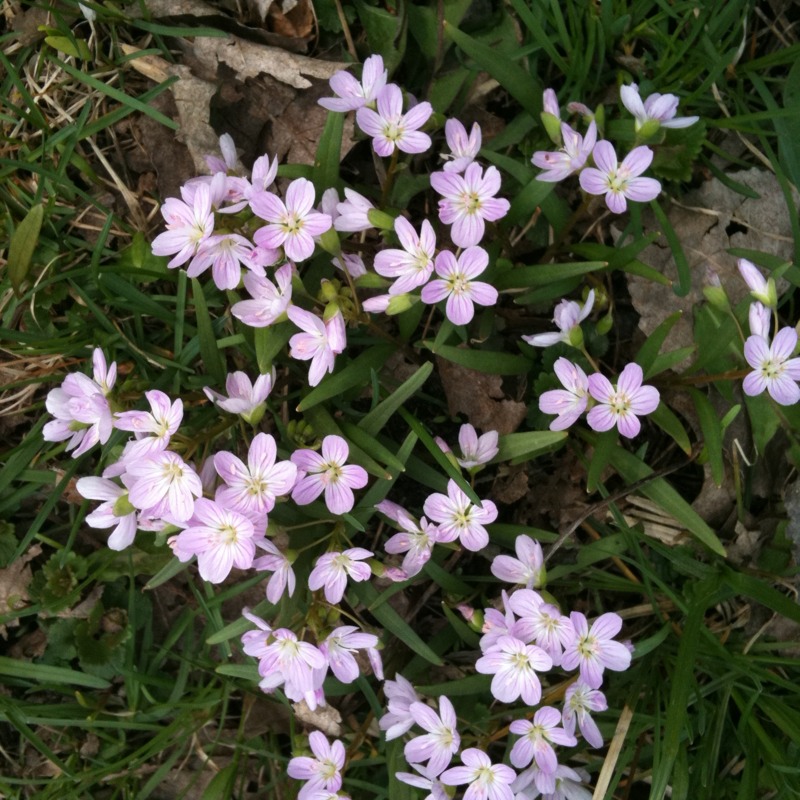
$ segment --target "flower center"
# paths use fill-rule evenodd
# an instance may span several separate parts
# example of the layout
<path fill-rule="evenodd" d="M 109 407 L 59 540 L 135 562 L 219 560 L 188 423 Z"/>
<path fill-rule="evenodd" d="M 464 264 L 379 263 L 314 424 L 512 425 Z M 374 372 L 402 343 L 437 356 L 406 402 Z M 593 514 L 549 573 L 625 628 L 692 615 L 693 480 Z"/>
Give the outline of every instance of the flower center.
<path fill-rule="evenodd" d="M 466 192 L 462 194 L 462 201 L 464 209 L 467 214 L 474 214 L 478 213 L 481 207 L 481 200 L 476 192 Z"/>
<path fill-rule="evenodd" d="M 592 637 L 588 635 L 581 637 L 577 645 L 577 649 L 580 655 L 585 658 L 589 658 L 595 655 L 597 651 L 597 645 L 596 640 Z"/>
<path fill-rule="evenodd" d="M 761 371 L 763 377 L 768 380 L 775 380 L 784 372 L 784 364 L 780 362 L 777 362 L 773 359 L 769 359 L 762 364 Z"/>

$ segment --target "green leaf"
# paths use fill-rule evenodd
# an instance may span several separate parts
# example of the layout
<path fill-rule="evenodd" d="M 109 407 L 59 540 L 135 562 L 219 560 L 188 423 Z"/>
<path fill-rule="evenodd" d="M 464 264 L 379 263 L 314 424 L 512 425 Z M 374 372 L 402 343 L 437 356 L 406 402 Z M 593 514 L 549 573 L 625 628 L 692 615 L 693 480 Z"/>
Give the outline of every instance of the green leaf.
<path fill-rule="evenodd" d="M 254 342 L 257 363 L 260 374 L 266 374 L 270 372 L 273 360 L 278 353 L 282 351 L 292 334 L 293 327 L 287 321 L 254 329 Z"/>
<path fill-rule="evenodd" d="M 354 0 L 355 5 L 369 45 L 369 52 L 381 55 L 390 75 L 402 61 L 406 49 L 407 31 L 407 20 L 404 0 L 396 0 L 396 13 L 391 13 L 384 8 L 370 5 L 362 0 Z"/>
<path fill-rule="evenodd" d="M 235 760 L 219 771 L 208 784 L 202 794 L 201 800 L 227 800 L 232 797 L 234 786 L 239 769 L 237 762 Z"/>
<path fill-rule="evenodd" d="M 304 412 L 330 398 L 340 395 L 357 386 L 369 385 L 371 370 L 377 369 L 382 366 L 394 351 L 394 346 L 387 344 L 378 344 L 361 353 L 358 357 L 339 372 L 327 377 L 301 400 L 297 407 L 298 411 Z"/>
<path fill-rule="evenodd" d="M 690 387 L 688 390 L 697 411 L 699 423 L 703 434 L 705 451 L 709 464 L 714 482 L 717 486 L 721 486 L 724 478 L 723 437 L 723 428 L 717 412 L 713 407 L 707 396 L 698 390 Z"/>
<path fill-rule="evenodd" d="M 678 322 L 682 315 L 682 311 L 677 311 L 669 316 L 662 322 L 658 326 L 647 338 L 637 354 L 635 360 L 641 367 L 643 371 L 645 379 L 650 377 L 649 371 L 655 361 L 658 354 L 664 341 L 674 325 Z"/>
<path fill-rule="evenodd" d="M 430 663 L 439 666 L 443 664 L 442 660 L 412 629 L 388 603 L 375 605 L 380 596 L 370 582 L 359 582 L 351 584 L 351 590 L 359 600 L 382 625 L 415 653 Z"/>
<path fill-rule="evenodd" d="M 344 113 L 329 112 L 316 152 L 314 168 L 314 184 L 319 195 L 330 187 L 335 186 L 339 178 L 339 168 L 341 156 L 341 148 L 345 117 Z"/>
<path fill-rule="evenodd" d="M 667 129 L 665 141 L 654 148 L 655 153 L 651 167 L 652 171 L 657 177 L 686 182 L 691 180 L 693 167 L 699 155 L 706 137 L 706 128 L 705 123 L 701 120 L 686 128 L 680 129 Z"/>
<path fill-rule="evenodd" d="M 738 594 L 747 596 L 786 618 L 800 624 L 800 604 L 780 592 L 764 581 L 754 576 L 745 574 L 726 567 L 723 572 L 723 581 L 731 587 Z"/>
<path fill-rule="evenodd" d="M 38 664 L 11 658 L 0 656 L 0 674 L 6 677 L 31 681 L 43 684 L 52 684 L 58 686 L 71 685 L 99 689 L 110 689 L 110 683 L 99 677 L 70 669 L 42 664 Z"/>
<path fill-rule="evenodd" d="M 757 454 L 763 457 L 767 446 L 777 432 L 780 425 L 778 416 L 771 407 L 771 403 L 766 393 L 754 396 L 743 395 L 744 402 L 748 412 L 753 440 Z"/>
<path fill-rule="evenodd" d="M 521 106 L 537 118 L 542 109 L 542 84 L 538 79 L 522 68 L 496 48 L 478 41 L 445 21 L 444 26 L 445 35 L 450 39 L 482 68 L 498 81 L 503 88 L 519 102 Z"/>
<path fill-rule="evenodd" d="M 679 238 L 667 216 L 656 199 L 652 200 L 650 206 L 666 238 L 672 253 L 678 276 L 678 283 L 672 286 L 675 294 L 681 297 L 685 296 L 691 290 L 691 280 L 690 267 Z"/>
<path fill-rule="evenodd" d="M 379 403 L 361 419 L 357 426 L 370 436 L 376 436 L 388 422 L 397 410 L 423 386 L 433 370 L 433 362 L 426 362 L 410 377 L 405 381 L 388 397 Z"/>
<path fill-rule="evenodd" d="M 513 225 L 519 224 L 525 220 L 529 220 L 532 216 L 554 189 L 555 184 L 551 182 L 541 181 L 534 178 L 517 194 L 511 202 L 510 208 L 506 218 L 507 223 Z"/>
<path fill-rule="evenodd" d="M 219 674 L 236 678 L 251 682 L 255 684 L 259 683 L 260 677 L 257 665 L 253 664 L 221 664 L 215 668 L 215 672 Z"/>
<path fill-rule="evenodd" d="M 587 473 L 587 492 L 592 493 L 596 491 L 600 483 L 600 479 L 604 470 L 610 461 L 611 455 L 613 450 L 618 447 L 618 435 L 615 429 L 600 433 L 595 437 L 594 450 L 592 454 Z"/>
<path fill-rule="evenodd" d="M 724 547 L 714 532 L 689 504 L 664 478 L 647 479 L 654 471 L 635 455 L 619 447 L 613 449 L 609 456 L 609 461 L 619 474 L 630 484 L 643 481 L 642 485 L 637 488 L 638 492 L 644 495 L 657 504 L 684 526 L 696 538 L 714 552 L 724 557 L 726 552 Z"/>
<path fill-rule="evenodd" d="M 18 298 L 21 294 L 21 287 L 29 271 L 33 254 L 38 242 L 44 215 L 44 205 L 39 203 L 31 207 L 12 235 L 8 251 L 7 268 L 10 282 Z"/>
<path fill-rule="evenodd" d="M 169 561 L 162 569 L 145 584 L 144 590 L 152 590 L 160 586 L 170 580 L 178 574 L 188 568 L 190 562 L 182 562 L 173 556 Z"/>
<path fill-rule="evenodd" d="M 405 465 L 388 449 L 373 436 L 367 433 L 353 423 L 342 420 L 340 426 L 347 439 L 360 448 L 372 458 L 386 466 L 393 474 L 387 479 L 391 479 L 398 474 L 405 471 Z"/>
<path fill-rule="evenodd" d="M 435 342 L 427 340 L 422 343 L 425 347 L 446 360 L 485 374 L 503 375 L 524 374 L 530 370 L 531 364 L 529 360 L 523 356 L 504 353 L 469 349 L 448 345 L 442 345 L 436 346 Z"/>
<path fill-rule="evenodd" d="M 587 261 L 583 262 L 556 264 L 545 264 L 512 268 L 504 271 L 499 274 L 492 280 L 492 284 L 499 290 L 526 288 L 537 286 L 544 286 L 561 279 L 579 276 L 608 267 L 608 262 L 602 261 Z"/>
<path fill-rule="evenodd" d="M 45 41 L 49 46 L 58 51 L 67 55 L 87 61 L 92 59 L 92 54 L 85 40 L 81 39 L 75 39 L 65 36 L 46 36 Z"/>
<path fill-rule="evenodd" d="M 415 687 L 420 693 L 434 697 L 443 694 L 449 697 L 464 696 L 470 696 L 484 693 L 490 690 L 492 675 L 475 674 L 463 678 L 441 683 L 419 686 Z"/>
<path fill-rule="evenodd" d="M 499 451 L 491 463 L 497 463 L 509 461 L 513 464 L 519 464 L 545 452 L 549 452 L 568 439 L 568 434 L 564 431 L 530 431 L 526 432 L 507 434 L 499 437 L 498 441 Z"/>
<path fill-rule="evenodd" d="M 676 443 L 687 455 L 691 455 L 692 449 L 687 432 L 677 416 L 663 401 L 650 415 L 650 419 L 660 428 L 672 438 Z"/>
<path fill-rule="evenodd" d="M 207 372 L 221 386 L 226 380 L 226 369 L 217 346 L 217 340 L 209 313 L 202 285 L 197 278 L 192 278 L 192 293 L 195 309 L 201 356 Z"/>

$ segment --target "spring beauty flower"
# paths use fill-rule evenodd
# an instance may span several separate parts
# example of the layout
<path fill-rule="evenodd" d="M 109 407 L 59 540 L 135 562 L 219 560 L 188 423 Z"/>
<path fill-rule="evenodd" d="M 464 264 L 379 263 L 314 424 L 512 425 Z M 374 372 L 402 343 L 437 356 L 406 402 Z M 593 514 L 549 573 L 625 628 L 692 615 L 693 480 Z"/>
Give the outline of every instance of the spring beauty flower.
<path fill-rule="evenodd" d="M 309 386 L 316 386 L 326 373 L 332 372 L 335 364 L 335 356 L 343 352 L 346 346 L 346 332 L 344 319 L 340 311 L 325 321 L 308 311 L 293 305 L 287 309 L 288 318 L 304 332 L 292 336 L 289 342 L 290 348 L 290 356 L 294 359 L 311 361 L 308 378 Z"/>
<path fill-rule="evenodd" d="M 496 505 L 491 500 L 484 500 L 478 505 L 474 504 L 451 478 L 447 487 L 447 495 L 439 493 L 432 494 L 425 500 L 423 509 L 426 516 L 439 524 L 439 542 L 449 542 L 458 538 L 465 548 L 474 552 L 482 550 L 489 543 L 489 536 L 484 525 L 492 522 L 497 518 L 498 512 Z"/>
<path fill-rule="evenodd" d="M 631 651 L 623 644 L 614 640 L 622 626 L 622 618 L 614 613 L 606 613 L 597 618 L 590 628 L 586 616 L 579 612 L 571 612 L 570 618 L 576 633 L 574 640 L 565 650 L 561 665 L 564 670 L 579 668 L 581 680 L 592 689 L 597 689 L 602 685 L 604 669 L 623 671 L 629 668 L 631 661 Z"/>
<path fill-rule="evenodd" d="M 395 777 L 402 782 L 414 787 L 429 791 L 429 794 L 422 800 L 449 800 L 449 796 L 443 783 L 435 776 L 431 776 L 427 769 L 418 764 L 410 765 L 416 770 L 418 774 L 403 772 L 396 772 Z"/>
<path fill-rule="evenodd" d="M 289 761 L 287 772 L 289 776 L 295 779 L 307 781 L 298 794 L 298 800 L 305 800 L 317 790 L 325 790 L 329 792 L 335 792 L 340 789 L 343 781 L 342 774 L 346 758 L 346 753 L 343 743 L 335 739 L 331 744 L 321 731 L 313 731 L 308 738 L 313 757 L 307 756 L 301 756 L 293 758 Z"/>
<path fill-rule="evenodd" d="M 247 465 L 231 453 L 223 451 L 214 455 L 214 467 L 226 485 L 218 489 L 216 499 L 227 507 L 251 517 L 265 515 L 273 510 L 277 497 L 289 494 L 295 484 L 297 476 L 297 467 L 292 461 L 276 462 L 277 448 L 274 438 L 270 435 L 262 432 L 255 436 L 249 448 Z"/>
<path fill-rule="evenodd" d="M 117 372 L 115 362 L 108 368 L 102 351 L 97 347 L 93 352 L 93 380 L 81 373 L 71 373 L 66 376 L 60 387 L 51 390 L 46 397 L 46 409 L 55 419 L 45 424 L 43 431 L 43 440 L 54 442 L 68 440 L 66 451 L 74 450 L 72 457 L 77 458 L 97 443 L 106 444 L 113 430 L 113 417 L 107 396 L 114 386 Z"/>
<path fill-rule="evenodd" d="M 144 456 L 150 453 L 166 449 L 172 436 L 178 429 L 183 417 L 183 403 L 179 397 L 173 404 L 166 394 L 158 390 L 150 390 L 144 394 L 151 408 L 151 412 L 137 411 L 121 412 L 116 414 L 114 426 L 119 429 L 134 432 L 136 440 L 128 449 L 127 458 L 136 458 Z"/>
<path fill-rule="evenodd" d="M 635 128 L 638 132 L 648 123 L 658 123 L 658 126 L 666 128 L 682 128 L 690 126 L 699 120 L 698 116 L 684 117 L 676 117 L 679 98 L 674 95 L 656 93 L 649 95 L 643 102 L 638 85 L 636 83 L 620 87 L 620 96 L 624 106 L 635 118 Z"/>
<path fill-rule="evenodd" d="M 151 246 L 153 254 L 160 256 L 174 255 L 168 263 L 168 268 L 174 268 L 180 266 L 188 261 L 196 254 L 200 244 L 210 237 L 214 230 L 214 215 L 212 211 L 212 201 L 210 187 L 202 183 L 192 193 L 185 187 L 181 187 L 182 200 L 175 198 L 168 198 L 160 210 L 167 224 L 167 230 L 155 237 Z"/>
<path fill-rule="evenodd" d="M 630 363 L 623 370 L 615 387 L 603 374 L 595 373 L 588 378 L 589 392 L 597 403 L 588 413 L 587 420 L 592 429 L 600 432 L 609 430 L 616 425 L 621 435 L 630 438 L 637 436 L 641 427 L 638 417 L 651 413 L 657 408 L 660 398 L 658 390 L 651 386 L 642 386 L 643 372 L 638 364 Z"/>
<path fill-rule="evenodd" d="M 337 215 L 334 219 L 334 229 L 342 232 L 358 232 L 367 230 L 374 227 L 368 216 L 369 209 L 374 209 L 373 204 L 360 194 L 349 188 L 344 188 L 346 201 L 337 203 L 336 208 Z"/>
<path fill-rule="evenodd" d="M 329 85 L 337 96 L 333 98 L 322 98 L 317 102 L 329 111 L 345 112 L 374 104 L 380 91 L 386 86 L 388 75 L 381 55 L 372 55 L 364 61 L 362 72 L 362 78 L 360 82 L 346 71 L 338 71 L 329 79 Z"/>
<path fill-rule="evenodd" d="M 603 140 L 595 145 L 593 152 L 595 167 L 584 168 L 581 172 L 579 178 L 582 189 L 591 195 L 604 195 L 607 206 L 613 213 L 623 213 L 626 209 L 628 199 L 640 202 L 647 202 L 656 198 L 661 191 L 661 184 L 656 179 L 639 177 L 649 167 L 653 157 L 653 152 L 649 147 L 641 146 L 634 148 L 620 164 L 611 142 Z"/>
<path fill-rule="evenodd" d="M 447 159 L 443 167 L 445 172 L 463 173 L 478 155 L 482 141 L 481 129 L 478 123 L 474 123 L 468 136 L 463 124 L 458 119 L 448 119 L 445 125 L 445 135 L 451 154 L 442 156 Z"/>
<path fill-rule="evenodd" d="M 777 293 L 774 278 L 765 279 L 756 266 L 751 262 L 745 259 L 741 258 L 737 262 L 737 266 L 740 274 L 748 286 L 754 299 L 761 303 L 769 309 L 773 309 L 777 307 Z"/>
<path fill-rule="evenodd" d="M 603 747 L 603 738 L 597 725 L 591 717 L 589 712 L 605 711 L 608 707 L 604 693 L 590 687 L 579 679 L 567 688 L 564 698 L 564 707 L 562 712 L 563 726 L 565 731 L 570 734 L 574 734 L 576 722 L 583 737 L 590 746 L 596 748 Z"/>
<path fill-rule="evenodd" d="M 468 324 L 474 316 L 474 304 L 489 306 L 496 304 L 499 295 L 497 290 L 488 283 L 473 279 L 485 271 L 489 261 L 488 253 L 482 248 L 474 246 L 465 249 L 458 258 L 449 251 L 443 251 L 438 254 L 434 263 L 435 270 L 439 278 L 430 282 L 422 289 L 421 298 L 424 303 L 433 304 L 446 299 L 446 314 L 449 320 L 455 324 Z"/>
<path fill-rule="evenodd" d="M 405 217 L 396 217 L 394 225 L 395 231 L 403 249 L 390 248 L 377 252 L 374 261 L 374 269 L 380 276 L 396 279 L 389 289 L 389 294 L 394 295 L 408 292 L 426 283 L 433 272 L 436 238 L 433 228 L 428 220 L 423 220 L 419 235 Z"/>
<path fill-rule="evenodd" d="M 760 302 L 755 302 L 750 304 L 748 318 L 750 331 L 752 335 L 760 336 L 769 342 L 772 317 L 769 309 Z"/>
<path fill-rule="evenodd" d="M 244 285 L 252 299 L 240 301 L 232 306 L 231 312 L 235 317 L 251 327 L 266 327 L 276 322 L 287 310 L 291 302 L 292 294 L 292 278 L 294 274 L 294 264 L 287 263 L 275 271 L 275 284 L 265 277 L 252 273 L 247 273 L 244 278 Z"/>
<path fill-rule="evenodd" d="M 118 485 L 108 478 L 96 477 L 84 477 L 77 480 L 76 488 L 80 495 L 87 499 L 105 501 L 86 517 L 85 521 L 90 527 L 102 529 L 114 528 L 108 539 L 109 549 L 120 551 L 128 547 L 134 540 L 137 529 L 137 510 L 127 501 L 128 489 Z"/>
<path fill-rule="evenodd" d="M 414 717 L 410 711 L 410 706 L 421 701 L 421 697 L 416 692 L 410 682 L 397 672 L 394 680 L 385 680 L 384 685 L 384 693 L 387 700 L 387 712 L 379 719 L 379 728 L 385 732 L 386 740 L 390 741 L 403 735 L 414 725 Z"/>
<path fill-rule="evenodd" d="M 433 777 L 439 776 L 447 767 L 460 746 L 460 736 L 457 730 L 457 718 L 451 701 L 443 694 L 439 699 L 439 714 L 424 703 L 416 701 L 410 705 L 409 711 L 415 722 L 428 733 L 418 736 L 406 743 L 404 753 L 406 760 L 411 764 L 419 764 L 427 762 L 427 772 Z"/>
<path fill-rule="evenodd" d="M 293 595 L 296 585 L 296 577 L 291 564 L 286 555 L 279 550 L 273 542 L 266 538 L 256 539 L 256 546 L 268 553 L 253 560 L 252 567 L 257 571 L 267 571 L 273 573 L 267 584 L 265 592 L 267 599 L 274 604 L 278 603 L 284 592 L 288 589 L 289 598 Z"/>
<path fill-rule="evenodd" d="M 255 214 L 270 224 L 256 230 L 253 237 L 256 244 L 265 248 L 274 249 L 282 246 L 287 259 L 297 262 L 308 259 L 314 252 L 314 237 L 319 236 L 332 227 L 331 217 L 313 210 L 315 195 L 314 185 L 306 178 L 298 178 L 290 183 L 285 196 L 285 203 L 278 196 L 268 192 L 260 192 L 250 200 L 250 207 Z"/>
<path fill-rule="evenodd" d="M 371 575 L 371 569 L 369 565 L 361 562 L 375 555 L 370 551 L 362 548 L 351 548 L 341 552 L 329 552 L 324 554 L 317 559 L 315 566 L 309 576 L 308 584 L 312 592 L 323 588 L 326 600 L 333 605 L 339 603 L 344 595 L 348 577 L 356 582 L 362 582 L 368 580 Z"/>
<path fill-rule="evenodd" d="M 193 555 L 197 556 L 200 575 L 203 579 L 215 584 L 221 583 L 229 574 L 233 566 L 242 569 L 250 569 L 255 555 L 254 529 L 253 522 L 242 514 L 222 506 L 218 503 L 201 497 L 195 503 L 190 525 L 178 535 L 170 539 L 170 545 L 180 561 L 188 561 Z"/>
<path fill-rule="evenodd" d="M 586 408 L 588 402 L 589 388 L 589 380 L 581 367 L 560 356 L 554 366 L 554 370 L 564 388 L 546 391 L 541 394 L 539 400 L 539 408 L 544 413 L 557 415 L 556 419 L 551 422 L 549 430 L 558 431 L 564 430 L 577 421 Z"/>
<path fill-rule="evenodd" d="M 521 584 L 529 589 L 538 588 L 544 584 L 545 571 L 542 547 L 537 541 L 525 534 L 516 536 L 515 543 L 516 558 L 505 555 L 499 555 L 494 558 L 490 568 L 493 575 L 499 579 L 511 584 Z"/>
<path fill-rule="evenodd" d="M 523 336 L 522 339 L 531 346 L 546 347 L 562 342 L 575 346 L 579 346 L 583 340 L 580 324 L 591 312 L 594 304 L 595 296 L 594 290 L 590 290 L 582 307 L 578 302 L 563 299 L 555 307 L 553 320 L 559 331 L 553 332 Z"/>
<path fill-rule="evenodd" d="M 505 216 L 510 208 L 509 201 L 495 197 L 501 186 L 500 172 L 494 166 L 489 166 L 484 173 L 480 165 L 472 162 L 466 169 L 463 175 L 450 172 L 435 172 L 430 175 L 431 187 L 444 198 L 439 201 L 439 218 L 445 225 L 452 225 L 451 240 L 459 247 L 470 247 L 478 244 L 484 236 L 485 228 L 485 221 L 495 221 Z"/>
<path fill-rule="evenodd" d="M 265 407 L 265 402 L 271 391 L 274 381 L 274 373 L 260 374 L 253 383 L 248 375 L 240 370 L 226 376 L 226 385 L 227 397 L 208 387 L 204 387 L 204 392 L 209 399 L 226 412 L 239 415 L 248 423 L 255 424 L 262 418 Z"/>
<path fill-rule="evenodd" d="M 531 160 L 534 165 L 545 171 L 537 176 L 537 180 L 548 182 L 557 182 L 582 169 L 591 154 L 596 142 L 597 132 L 596 123 L 592 120 L 584 138 L 565 123 L 561 123 L 561 132 L 563 144 L 562 149 L 556 152 L 544 151 L 536 151 Z"/>
<path fill-rule="evenodd" d="M 476 661 L 475 668 L 480 674 L 494 674 L 491 685 L 492 696 L 503 702 L 510 703 L 521 697 L 524 703 L 531 706 L 538 704 L 541 698 L 541 683 L 537 673 L 551 669 L 553 665 L 552 659 L 541 647 L 527 644 L 514 636 L 505 635 L 498 638 L 495 645 L 484 652 L 483 656 Z"/>
<path fill-rule="evenodd" d="M 460 429 L 458 438 L 461 458 L 456 457 L 458 464 L 464 469 L 470 470 L 483 465 L 492 460 L 499 451 L 498 443 L 499 435 L 497 431 L 488 431 L 479 437 L 474 427 L 470 424 L 463 424 Z"/>
<path fill-rule="evenodd" d="M 320 454 L 308 449 L 295 451 L 290 458 L 298 469 L 298 479 L 292 491 L 292 500 L 301 505 L 308 505 L 324 492 L 325 502 L 329 510 L 335 514 L 344 514 L 352 509 L 355 501 L 352 489 L 361 489 L 366 485 L 368 478 L 366 471 L 361 466 L 346 464 L 349 454 L 349 446 L 343 438 L 335 435 L 329 435 L 323 438 Z"/>
<path fill-rule="evenodd" d="M 367 633 L 354 626 L 340 626 L 331 632 L 318 647 L 326 657 L 331 671 L 337 679 L 346 684 L 352 683 L 359 677 L 360 670 L 353 653 L 360 649 L 367 650 L 375 650 L 378 644 L 378 637 L 373 634 Z"/>
<path fill-rule="evenodd" d="M 758 395 L 767 390 L 771 397 L 781 405 L 792 405 L 800 401 L 800 388 L 797 383 L 800 379 L 800 358 L 791 358 L 796 348 L 798 336 L 795 328 L 783 327 L 776 335 L 771 345 L 761 335 L 751 335 L 746 341 L 744 347 L 744 356 L 748 363 L 754 369 L 744 378 L 743 387 L 745 394 L 752 396 Z"/>
<path fill-rule="evenodd" d="M 510 732 L 521 736 L 512 749 L 510 756 L 511 763 L 519 769 L 526 768 L 533 760 L 542 771 L 552 774 L 556 771 L 558 763 L 553 744 L 558 744 L 569 747 L 577 744 L 577 739 L 561 727 L 561 715 L 556 708 L 545 706 L 537 710 L 532 720 L 516 720 L 509 725 Z"/>
<path fill-rule="evenodd" d="M 402 530 L 394 535 L 383 545 L 386 552 L 393 554 L 406 553 L 402 565 L 402 575 L 401 580 L 405 580 L 419 573 L 430 558 L 433 547 L 439 539 L 439 528 L 429 522 L 423 516 L 418 523 L 408 513 L 402 512 L 396 520 Z"/>
<path fill-rule="evenodd" d="M 463 795 L 464 800 L 513 800 L 514 795 L 511 786 L 516 777 L 514 770 L 503 764 L 492 764 L 491 760 L 487 754 L 478 748 L 466 748 L 460 756 L 464 766 L 450 768 L 441 775 L 441 780 L 445 785 L 454 786 L 465 784 L 469 784 Z"/>
<path fill-rule="evenodd" d="M 391 155 L 396 149 L 409 154 L 422 153 L 430 148 L 431 140 L 428 135 L 418 130 L 427 122 L 433 112 L 431 104 L 427 102 L 421 102 L 409 109 L 406 114 L 402 114 L 403 98 L 401 89 L 394 84 L 387 84 L 377 96 L 377 111 L 367 107 L 358 108 L 356 118 L 359 127 L 373 139 L 373 148 L 378 155 L 383 157 Z"/>
<path fill-rule="evenodd" d="M 129 501 L 135 507 L 146 512 L 148 516 L 166 519 L 180 523 L 189 519 L 192 515 L 195 503 L 194 499 L 202 496 L 202 482 L 194 470 L 184 462 L 180 456 L 170 451 L 162 451 L 127 464 L 127 474 L 136 480 L 129 491 Z"/>

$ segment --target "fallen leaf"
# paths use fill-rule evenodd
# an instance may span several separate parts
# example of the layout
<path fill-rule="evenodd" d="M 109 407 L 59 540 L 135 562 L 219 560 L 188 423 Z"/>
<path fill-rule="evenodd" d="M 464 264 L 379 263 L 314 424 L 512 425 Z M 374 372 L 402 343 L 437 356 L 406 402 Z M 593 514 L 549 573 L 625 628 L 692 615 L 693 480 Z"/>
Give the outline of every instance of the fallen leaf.
<path fill-rule="evenodd" d="M 318 706 L 316 710 L 311 710 L 304 700 L 292 705 L 297 720 L 301 723 L 314 727 L 329 736 L 336 737 L 341 736 L 342 730 L 341 725 L 342 719 L 339 711 L 330 705 Z"/>
<path fill-rule="evenodd" d="M 471 424 L 482 431 L 496 430 L 501 435 L 512 433 L 518 428 L 527 415 L 527 406 L 523 403 L 507 399 L 502 387 L 502 377 L 497 375 L 488 375 L 462 366 L 441 358 L 437 358 L 438 369 L 448 404 L 449 415 L 454 416 L 463 412 Z"/>
<path fill-rule="evenodd" d="M 8 567 L 0 570 L 0 617 L 19 611 L 27 605 L 30 598 L 28 591 L 32 578 L 32 571 L 28 563 L 42 553 L 41 545 L 35 544 L 21 557 L 10 563 Z M 5 623 L 0 625 L 0 635 L 3 639 L 7 639 L 7 630 L 20 625 L 18 618 L 11 618 Z"/>

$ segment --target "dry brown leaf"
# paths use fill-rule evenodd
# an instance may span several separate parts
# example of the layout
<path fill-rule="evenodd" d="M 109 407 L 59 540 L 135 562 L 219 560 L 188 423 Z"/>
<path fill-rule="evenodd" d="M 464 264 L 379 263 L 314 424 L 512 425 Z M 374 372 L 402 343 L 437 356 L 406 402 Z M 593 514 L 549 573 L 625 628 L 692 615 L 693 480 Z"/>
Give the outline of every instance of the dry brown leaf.
<path fill-rule="evenodd" d="M 0 570 L 0 617 L 22 609 L 28 604 L 29 599 L 28 588 L 32 579 L 32 571 L 28 563 L 42 553 L 41 545 L 33 544 L 25 554 L 11 563 L 5 568 Z M 12 618 L 4 624 L 0 624 L 0 635 L 3 639 L 7 639 L 7 629 L 19 626 L 19 619 Z"/>
<path fill-rule="evenodd" d="M 302 39 L 311 36 L 314 26 L 314 12 L 309 0 L 284 0 L 283 4 L 272 3 L 269 8 L 269 18 L 270 26 L 274 33 L 289 37 Z"/>
<path fill-rule="evenodd" d="M 684 312 L 682 317 L 672 329 L 662 349 L 666 351 L 693 344 L 693 310 L 705 300 L 701 290 L 706 282 L 706 268 L 714 269 L 734 305 L 744 298 L 748 290 L 738 271 L 735 258 L 726 252 L 729 248 L 745 248 L 760 251 L 791 260 L 794 250 L 788 211 L 779 185 L 774 174 L 755 168 L 731 175 L 734 179 L 750 187 L 760 195 L 760 199 L 746 198 L 713 178 L 685 197 L 680 205 L 672 203 L 667 211 L 672 227 L 680 233 L 680 240 L 691 269 L 691 291 L 684 297 L 678 297 L 670 286 L 664 286 L 637 276 L 628 276 L 628 283 L 633 305 L 640 316 L 639 327 L 648 336 L 665 318 L 676 311 Z M 677 280 L 677 272 L 671 250 L 663 238 L 643 251 L 639 259 L 661 272 L 673 281 Z M 650 229 L 659 230 L 651 216 Z"/>
<path fill-rule="evenodd" d="M 437 361 L 438 369 L 448 403 L 449 415 L 454 416 L 462 412 L 473 426 L 483 431 L 495 430 L 502 435 L 511 433 L 517 430 L 527 414 L 527 406 L 523 403 L 507 399 L 502 388 L 502 377 L 497 375 L 488 375 L 462 366 L 438 357 Z"/>
<path fill-rule="evenodd" d="M 311 710 L 303 699 L 301 702 L 292 704 L 296 719 L 303 724 L 314 727 L 329 736 L 336 737 L 341 736 L 342 730 L 341 725 L 342 719 L 338 710 L 330 705 L 320 706 L 315 710 Z"/>

